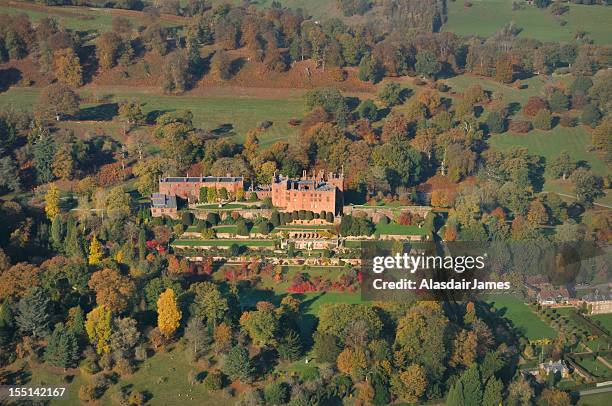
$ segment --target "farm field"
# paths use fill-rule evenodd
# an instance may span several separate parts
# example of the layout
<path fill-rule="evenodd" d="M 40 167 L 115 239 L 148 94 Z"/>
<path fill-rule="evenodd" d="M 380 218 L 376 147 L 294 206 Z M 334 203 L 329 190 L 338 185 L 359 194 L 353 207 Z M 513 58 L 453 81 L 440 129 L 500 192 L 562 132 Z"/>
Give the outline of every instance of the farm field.
<path fill-rule="evenodd" d="M 501 312 L 502 316 L 511 321 L 514 326 L 529 340 L 535 340 L 547 338 L 553 338 L 557 335 L 554 330 L 540 319 L 537 316 L 530 308 L 519 299 L 510 295 L 488 295 L 483 297 L 486 302 L 492 304 L 499 314 Z"/>
<path fill-rule="evenodd" d="M 552 42 L 570 42 L 578 29 L 587 31 L 596 44 L 609 44 L 612 40 L 612 27 L 609 23 L 612 18 L 612 7 L 581 5 L 568 3 L 570 11 L 559 18 L 568 22 L 565 26 L 561 26 L 548 9 L 544 10 L 525 4 L 524 8 L 516 11 L 512 10 L 512 0 L 471 0 L 472 7 L 465 7 L 463 1 L 448 1 L 448 21 L 443 29 L 461 35 L 491 36 L 509 22 L 514 21 L 515 25 L 522 29 L 520 36 Z"/>
<path fill-rule="evenodd" d="M 288 120 L 292 118 L 301 118 L 304 112 L 304 104 L 301 98 L 279 99 L 227 96 L 169 96 L 139 89 L 103 88 L 96 88 L 96 95 L 110 95 L 110 102 L 119 102 L 123 100 L 137 99 L 143 104 L 143 113 L 175 111 L 187 109 L 193 112 L 193 120 L 196 127 L 212 130 L 223 136 L 229 137 L 238 142 L 243 141 L 247 131 L 256 128 L 259 123 L 266 120 L 273 122 L 272 126 L 259 136 L 261 145 L 270 145 L 277 141 L 290 139 L 297 134 L 297 129 L 288 125 Z M 17 88 L 13 87 L 3 94 L 0 100 L 0 107 L 10 106 L 23 109 L 31 109 L 35 104 L 40 90 L 31 88 Z M 88 96 L 92 92 L 85 87 L 80 93 Z M 95 104 L 89 104 L 82 107 L 95 107 Z"/>

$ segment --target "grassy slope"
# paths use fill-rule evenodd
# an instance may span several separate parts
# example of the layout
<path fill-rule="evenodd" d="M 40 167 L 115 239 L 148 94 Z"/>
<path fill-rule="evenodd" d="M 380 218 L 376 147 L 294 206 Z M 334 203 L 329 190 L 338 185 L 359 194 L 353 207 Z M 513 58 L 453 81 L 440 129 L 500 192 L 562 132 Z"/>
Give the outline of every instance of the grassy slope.
<path fill-rule="evenodd" d="M 596 320 L 596 321 L 600 321 L 605 329 L 612 333 L 612 314 L 600 314 L 602 315 L 598 315 L 590 316 L 590 318 Z"/>
<path fill-rule="evenodd" d="M 512 21 L 519 27 L 523 29 L 519 36 L 539 39 L 543 41 L 558 42 L 568 42 L 572 40 L 575 32 L 580 29 L 586 30 L 594 40 L 596 44 L 610 44 L 612 40 L 612 26 L 609 22 L 612 18 L 612 8 L 603 6 L 591 6 L 570 4 L 570 11 L 560 18 L 568 22 L 565 26 L 561 26 L 553 17 L 549 10 L 540 10 L 533 6 L 525 6 L 523 10 L 512 11 L 512 0 L 472 0 L 473 7 L 465 8 L 463 1 L 448 1 L 448 22 L 444 30 L 461 35 L 469 35 L 490 36 L 506 24 Z"/>
<path fill-rule="evenodd" d="M 532 340 L 546 338 L 554 338 L 556 335 L 555 331 L 536 316 L 527 305 L 514 296 L 506 295 L 490 295 L 486 297 L 487 302 L 492 303 L 499 313 L 502 312 L 503 316 L 511 321 L 515 327 L 519 329 L 524 334 L 527 339 Z"/>
<path fill-rule="evenodd" d="M 169 96 L 146 91 L 136 88 L 111 88 L 106 91 L 96 88 L 96 94 L 111 94 L 115 101 L 130 99 L 136 99 L 145 104 L 143 109 L 145 113 L 158 110 L 164 112 L 176 110 L 187 109 L 192 110 L 194 117 L 194 123 L 196 127 L 213 130 L 220 128 L 225 124 L 233 125 L 221 135 L 230 137 L 238 142 L 243 141 L 247 131 L 256 128 L 261 121 L 268 120 L 274 124 L 260 136 L 260 144 L 267 145 L 294 137 L 297 133 L 297 129 L 288 125 L 288 119 L 301 117 L 304 112 L 304 104 L 300 98 L 284 99 L 275 99 L 248 97 L 249 98 L 235 97 L 209 96 L 204 97 L 187 95 L 179 96 Z M 3 93 L 0 99 L 0 106 L 8 106 L 24 109 L 31 109 L 35 106 L 37 97 L 40 90 L 32 88 L 18 88 L 14 87 Z M 91 89 L 85 88 L 81 93 L 91 93 Z"/>

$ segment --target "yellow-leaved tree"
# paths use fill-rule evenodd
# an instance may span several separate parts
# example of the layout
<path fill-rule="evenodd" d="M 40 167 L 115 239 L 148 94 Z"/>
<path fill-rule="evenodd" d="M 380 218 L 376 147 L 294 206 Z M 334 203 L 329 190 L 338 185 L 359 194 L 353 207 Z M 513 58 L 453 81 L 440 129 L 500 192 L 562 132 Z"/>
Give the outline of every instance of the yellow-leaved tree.
<path fill-rule="evenodd" d="M 158 327 L 162 334 L 167 338 L 171 337 L 178 328 L 179 327 L 182 314 L 178 307 L 175 294 L 172 288 L 168 288 L 162 293 L 161 293 L 157 302 L 158 322 Z"/>
<path fill-rule="evenodd" d="M 103 253 L 102 246 L 94 234 L 90 243 L 89 250 L 88 263 L 91 265 L 96 265 L 100 264 L 103 257 Z"/>
<path fill-rule="evenodd" d="M 47 216 L 50 220 L 54 219 L 56 215 L 60 214 L 60 197 L 59 190 L 53 183 L 49 188 L 45 196 L 45 212 Z"/>
<path fill-rule="evenodd" d="M 87 314 L 85 325 L 85 328 L 90 341 L 95 348 L 98 354 L 100 354 L 108 352 L 110 348 L 111 326 L 111 311 L 106 305 L 100 305 Z"/>

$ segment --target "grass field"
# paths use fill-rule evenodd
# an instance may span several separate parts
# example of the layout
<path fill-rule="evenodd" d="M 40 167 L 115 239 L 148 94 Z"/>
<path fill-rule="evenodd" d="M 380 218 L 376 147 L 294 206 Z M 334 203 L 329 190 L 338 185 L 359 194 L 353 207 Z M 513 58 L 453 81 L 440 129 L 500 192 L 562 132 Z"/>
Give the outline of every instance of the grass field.
<path fill-rule="evenodd" d="M 612 334 L 612 314 L 602 314 L 600 315 L 594 315 L 589 317 L 592 319 L 601 322 L 601 324 L 608 332 Z"/>
<path fill-rule="evenodd" d="M 480 77 L 476 77 L 465 75 L 459 75 L 443 81 L 454 91 L 460 93 L 464 92 L 467 88 L 475 84 L 479 84 L 484 90 L 502 96 L 502 100 L 506 103 L 518 102 L 522 105 L 528 101 L 529 97 L 534 96 L 539 94 L 543 87 L 543 83 L 539 77 L 533 76 L 520 82 L 528 87 L 524 89 L 520 89 L 500 83 L 491 79 Z"/>
<path fill-rule="evenodd" d="M 422 236 L 428 234 L 429 230 L 424 227 L 419 228 L 418 226 L 408 226 L 402 225 L 395 223 L 384 224 L 376 224 L 376 233 L 383 235 L 417 235 Z"/>
<path fill-rule="evenodd" d="M 472 7 L 466 8 L 463 1 L 448 1 L 448 21 L 444 30 L 463 35 L 491 36 L 507 23 L 514 21 L 517 27 L 522 29 L 520 36 L 551 42 L 570 42 L 578 29 L 587 31 L 596 44 L 610 44 L 612 40 L 612 8 L 603 6 L 596 6 L 569 4 L 571 10 L 559 18 L 568 22 L 565 26 L 561 26 L 547 8 L 543 10 L 527 5 L 521 10 L 513 11 L 512 6 L 513 0 L 472 0 Z"/>
<path fill-rule="evenodd" d="M 610 392 L 606 393 L 600 393 L 591 395 L 581 396 L 577 404 L 579 406 L 609 406 L 610 402 Z"/>
<path fill-rule="evenodd" d="M 529 340 L 534 340 L 548 338 L 553 338 L 557 335 L 554 330 L 537 317 L 537 315 L 525 304 L 519 299 L 510 295 L 487 295 L 484 300 L 493 305 L 499 314 L 511 321 L 514 326 Z"/>
<path fill-rule="evenodd" d="M 610 173 L 604 162 L 599 159 L 597 155 L 587 150 L 591 142 L 591 136 L 583 127 L 567 128 L 558 126 L 550 131 L 533 130 L 527 134 L 516 134 L 508 133 L 492 135 L 488 142 L 492 147 L 503 151 L 515 146 L 526 147 L 530 153 L 543 157 L 549 163 L 563 151 L 567 151 L 574 160 L 584 163 L 596 173 L 603 176 Z M 572 188 L 562 184 L 558 181 L 547 179 L 544 185 L 544 191 L 573 194 Z M 595 201 L 599 203 L 609 205 L 612 201 L 612 196 L 608 195 Z"/>
<path fill-rule="evenodd" d="M 135 88 L 96 88 L 95 93 L 99 95 L 112 95 L 111 100 L 117 102 L 124 100 L 137 100 L 144 104 L 143 109 L 144 113 L 157 112 L 168 112 L 178 110 L 191 110 L 193 114 L 193 120 L 196 127 L 215 131 L 220 137 L 228 137 L 238 142 L 243 141 L 248 130 L 255 129 L 259 123 L 266 120 L 270 121 L 274 124 L 259 136 L 261 145 L 269 145 L 277 141 L 290 139 L 297 134 L 297 129 L 288 125 L 289 118 L 301 118 L 304 113 L 304 104 L 302 98 L 290 98 L 276 99 L 249 97 L 243 97 L 235 95 L 226 97 L 218 96 L 194 96 L 188 95 L 170 96 Z M 0 107 L 11 107 L 30 110 L 35 106 L 40 89 L 14 87 L 3 93 L 0 99 Z M 86 95 L 92 93 L 91 89 L 83 88 L 80 92 Z M 85 107 L 94 107 L 89 104 Z"/>

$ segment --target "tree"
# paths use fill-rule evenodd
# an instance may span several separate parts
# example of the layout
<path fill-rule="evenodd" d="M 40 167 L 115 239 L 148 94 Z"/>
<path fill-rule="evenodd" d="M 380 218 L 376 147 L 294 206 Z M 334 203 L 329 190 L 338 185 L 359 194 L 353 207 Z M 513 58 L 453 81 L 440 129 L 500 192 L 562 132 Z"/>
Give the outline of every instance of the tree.
<path fill-rule="evenodd" d="M 222 295 L 217 285 L 211 282 L 200 282 L 192 285 L 190 291 L 196 292 L 195 293 L 192 312 L 196 317 L 205 318 L 210 325 L 215 326 L 224 318 L 229 310 L 227 299 Z"/>
<path fill-rule="evenodd" d="M 274 382 L 267 385 L 264 389 L 264 398 L 266 402 L 266 405 L 282 405 L 286 404 L 289 398 L 289 388 L 287 384 L 283 382 Z"/>
<path fill-rule="evenodd" d="M 542 391 L 540 397 L 540 401 L 543 406 L 569 406 L 572 404 L 571 399 L 567 392 L 557 389 L 551 388 L 547 388 Z"/>
<path fill-rule="evenodd" d="M 346 347 L 338 356 L 336 362 L 339 371 L 345 374 L 354 376 L 358 371 L 363 370 L 367 367 L 367 362 L 366 355 L 362 348 L 358 348 L 354 349 L 350 347 Z"/>
<path fill-rule="evenodd" d="M 388 107 L 391 107 L 399 104 L 403 101 L 402 98 L 402 88 L 398 83 L 394 82 L 386 82 L 377 94 L 377 98 Z"/>
<path fill-rule="evenodd" d="M 581 122 L 594 128 L 598 123 L 601 117 L 601 114 L 598 108 L 592 104 L 589 104 L 583 108 L 580 120 Z"/>
<path fill-rule="evenodd" d="M 64 116 L 68 116 L 76 114 L 79 110 L 79 97 L 69 86 L 63 83 L 55 83 L 48 86 L 42 90 L 37 100 L 37 105 L 35 111 L 38 118 L 45 120 L 54 120 L 59 121 Z"/>
<path fill-rule="evenodd" d="M 535 225 L 547 224 L 549 220 L 548 213 L 545 206 L 539 200 L 535 200 L 530 203 L 527 218 L 528 221 Z"/>
<path fill-rule="evenodd" d="M 393 391 L 402 399 L 409 403 L 418 403 L 425 392 L 427 385 L 427 378 L 425 370 L 419 364 L 411 364 L 406 370 L 402 372 L 392 380 Z"/>
<path fill-rule="evenodd" d="M 554 90 L 549 100 L 549 105 L 552 111 L 557 113 L 562 112 L 567 110 L 569 106 L 569 98 L 560 90 Z"/>
<path fill-rule="evenodd" d="M 224 323 L 220 323 L 214 330 L 213 336 L 214 342 L 215 351 L 218 353 L 227 351 L 231 347 L 232 341 L 232 332 L 230 327 Z"/>
<path fill-rule="evenodd" d="M 59 50 L 54 53 L 54 72 L 58 80 L 69 85 L 77 87 L 83 85 L 83 72 L 79 58 L 71 48 L 65 48 Z"/>
<path fill-rule="evenodd" d="M 100 305 L 104 305 L 110 311 L 114 313 L 120 313 L 127 310 L 129 304 L 132 299 L 132 295 L 135 290 L 135 285 L 131 279 L 120 274 L 118 270 L 106 268 L 93 273 L 87 285 L 96 292 L 96 302 Z"/>
<path fill-rule="evenodd" d="M 48 218 L 48 219 L 52 220 L 61 213 L 60 204 L 60 199 L 59 190 L 53 183 L 49 188 L 45 196 L 45 212 Z"/>
<path fill-rule="evenodd" d="M 486 124 L 489 131 L 493 133 L 500 133 L 505 131 L 505 124 L 504 119 L 502 115 L 499 111 L 491 111 L 487 117 Z"/>
<path fill-rule="evenodd" d="M 428 50 L 422 50 L 417 53 L 415 68 L 416 72 L 420 75 L 432 78 L 434 78 L 440 69 L 440 65 L 434 53 Z"/>
<path fill-rule="evenodd" d="M 592 143 L 595 148 L 599 151 L 603 152 L 609 156 L 612 156 L 612 119 L 604 119 L 592 132 Z"/>
<path fill-rule="evenodd" d="M 277 314 L 271 309 L 261 309 L 261 310 L 246 312 L 240 317 L 240 324 L 249 335 L 255 346 L 263 347 L 277 344 L 277 336 L 279 328 L 279 322 Z"/>
<path fill-rule="evenodd" d="M 383 69 L 377 59 L 369 55 L 364 55 L 361 59 L 359 65 L 358 76 L 361 81 L 369 81 L 373 83 L 377 83 L 381 80 L 384 75 Z"/>
<path fill-rule="evenodd" d="M 529 383 L 529 382 L 524 379 L 512 381 L 508 387 L 508 404 L 515 405 L 519 405 L 523 406 L 532 405 L 531 400 L 534 396 L 534 392 Z"/>
<path fill-rule="evenodd" d="M 225 51 L 219 50 L 215 52 L 211 61 L 211 71 L 219 76 L 223 80 L 230 80 L 232 73 L 232 64 L 231 60 Z"/>
<path fill-rule="evenodd" d="M 594 200 L 604 195 L 603 190 L 603 180 L 601 177 L 594 174 L 590 171 L 583 168 L 579 168 L 573 173 L 571 178 L 574 183 L 574 191 L 579 202 L 584 204 L 589 207 L 591 207 Z"/>
<path fill-rule="evenodd" d="M 121 359 L 127 359 L 133 357 L 133 352 L 140 339 L 141 335 L 137 328 L 137 322 L 132 318 L 126 317 L 113 320 L 113 332 L 110 338 L 110 348 L 116 356 Z"/>
<path fill-rule="evenodd" d="M 313 352 L 318 362 L 326 363 L 335 362 L 337 358 L 341 351 L 339 340 L 336 336 L 332 334 L 319 332 L 317 331 L 314 335 L 314 339 Z"/>
<path fill-rule="evenodd" d="M 300 357 L 301 353 L 301 344 L 299 335 L 293 330 L 289 330 L 289 332 L 283 337 L 278 345 L 277 349 L 280 359 L 287 361 L 295 361 Z"/>
<path fill-rule="evenodd" d="M 56 152 L 52 166 L 53 174 L 57 177 L 63 180 L 70 180 L 74 175 L 76 164 L 72 152 L 72 144 L 63 144 Z"/>
<path fill-rule="evenodd" d="M 35 287 L 17 303 L 17 314 L 15 318 L 17 324 L 21 332 L 26 335 L 30 335 L 36 338 L 41 338 L 47 335 L 49 331 L 49 324 L 50 320 L 49 309 L 50 300 L 41 288 Z"/>
<path fill-rule="evenodd" d="M 552 116 L 549 110 L 545 109 L 541 109 L 535 116 L 533 120 L 533 126 L 537 129 L 548 131 L 552 128 Z"/>
<path fill-rule="evenodd" d="M 142 104 L 138 102 L 134 101 L 127 101 L 120 104 L 118 112 L 120 116 L 125 118 L 129 126 L 130 125 L 138 125 L 144 122 L 145 116 L 142 110 Z"/>
<path fill-rule="evenodd" d="M 247 236 L 250 234 L 249 229 L 245 220 L 241 218 L 236 222 L 236 233 L 239 235 L 243 236 Z"/>
<path fill-rule="evenodd" d="M 126 193 L 124 187 L 120 185 L 110 190 L 107 195 L 104 203 L 105 207 L 108 212 L 122 213 L 129 214 L 130 210 L 131 202 L 131 197 L 129 193 Z"/>
<path fill-rule="evenodd" d="M 495 73 L 495 79 L 503 83 L 512 83 L 513 79 L 513 65 L 511 57 L 507 53 L 497 60 L 496 64 Z"/>
<path fill-rule="evenodd" d="M 523 108 L 523 113 L 528 116 L 534 117 L 539 111 L 548 107 L 546 101 L 541 98 L 536 96 L 531 96 Z"/>
<path fill-rule="evenodd" d="M 252 364 L 247 351 L 243 346 L 234 346 L 227 354 L 224 361 L 223 371 L 232 379 L 239 379 L 244 382 L 250 381 L 254 371 Z"/>
<path fill-rule="evenodd" d="M 362 119 L 367 119 L 371 121 L 375 121 L 378 114 L 378 110 L 376 106 L 372 101 L 368 99 L 369 100 L 362 101 L 358 107 L 357 111 L 359 115 Z"/>
<path fill-rule="evenodd" d="M 100 264 L 103 257 L 103 251 L 102 247 L 95 234 L 91 240 L 89 248 L 88 264 L 92 265 L 96 265 Z"/>
<path fill-rule="evenodd" d="M 546 166 L 549 172 L 553 177 L 557 178 L 562 177 L 564 181 L 569 177 L 576 167 L 576 162 L 572 159 L 567 151 L 563 151 Z"/>
<path fill-rule="evenodd" d="M 503 403 L 503 386 L 502 382 L 494 377 L 490 377 L 486 384 L 483 395 L 482 406 L 498 406 Z"/>
<path fill-rule="evenodd" d="M 158 326 L 163 335 L 168 338 L 171 337 L 178 328 L 182 317 L 182 312 L 178 307 L 175 295 L 173 289 L 169 288 L 161 294 L 157 302 L 158 322 Z"/>
<path fill-rule="evenodd" d="M 178 50 L 169 54 L 166 58 L 163 71 L 163 82 L 162 87 L 165 93 L 180 93 L 186 91 L 190 85 L 191 77 L 189 70 L 189 65 L 187 57 L 184 51 Z"/>
<path fill-rule="evenodd" d="M 0 158 L 0 188 L 5 188 L 12 191 L 17 192 L 21 191 L 21 184 L 19 175 L 19 171 L 16 164 L 14 159 L 10 156 Z"/>
<path fill-rule="evenodd" d="M 446 405 L 453 406 L 476 405 L 482 404 L 483 393 L 482 390 L 482 385 L 480 380 L 480 376 L 477 365 L 473 365 L 461 375 L 459 379 L 451 388 L 446 401 Z"/>
<path fill-rule="evenodd" d="M 71 331 L 67 330 L 62 323 L 57 323 L 48 341 L 44 356 L 46 362 L 53 366 L 60 367 L 65 369 L 74 366 L 79 357 L 79 352 L 78 341 L 75 335 Z"/>
<path fill-rule="evenodd" d="M 91 343 L 99 354 L 107 353 L 110 349 L 111 327 L 111 311 L 106 305 L 100 305 L 87 314 L 85 325 L 85 329 Z"/>
<path fill-rule="evenodd" d="M 184 335 L 186 339 L 192 348 L 192 354 L 196 360 L 199 354 L 209 342 L 209 337 L 206 329 L 200 319 L 196 317 L 191 317 L 185 328 Z"/>
<path fill-rule="evenodd" d="M 120 36 L 115 32 L 109 31 L 110 32 L 105 32 L 98 36 L 96 40 L 96 55 L 99 64 L 102 69 L 110 69 L 115 65 L 118 58 L 122 40 Z"/>

